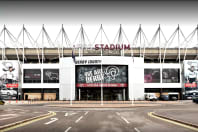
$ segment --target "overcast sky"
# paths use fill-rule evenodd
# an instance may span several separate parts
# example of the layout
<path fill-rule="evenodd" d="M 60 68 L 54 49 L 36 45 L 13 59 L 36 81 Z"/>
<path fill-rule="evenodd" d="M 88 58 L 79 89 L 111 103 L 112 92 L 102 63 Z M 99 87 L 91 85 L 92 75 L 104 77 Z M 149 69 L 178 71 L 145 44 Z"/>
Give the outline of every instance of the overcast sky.
<path fill-rule="evenodd" d="M 0 1 L 0 28 L 2 29 L 5 23 L 9 29 L 16 37 L 22 27 L 22 24 L 25 24 L 27 28 L 34 38 L 37 37 L 41 29 L 42 24 L 44 24 L 52 40 L 55 40 L 57 34 L 61 27 L 61 24 L 64 24 L 65 29 L 71 41 L 73 42 L 80 28 L 80 24 L 83 24 L 84 27 L 90 40 L 92 42 L 99 29 L 101 23 L 102 24 L 108 36 L 110 41 L 112 42 L 118 30 L 121 23 L 130 41 L 132 42 L 137 31 L 139 24 L 141 24 L 149 40 L 151 39 L 159 24 L 160 24 L 167 38 L 171 35 L 176 28 L 179 23 L 186 36 L 195 28 L 198 23 L 198 2 L 194 1 L 147 1 L 123 1 L 119 0 L 115 1 L 111 0 L 105 1 L 78 1 L 80 0 L 72 1 L 50 1 L 45 0 L 41 1 Z"/>

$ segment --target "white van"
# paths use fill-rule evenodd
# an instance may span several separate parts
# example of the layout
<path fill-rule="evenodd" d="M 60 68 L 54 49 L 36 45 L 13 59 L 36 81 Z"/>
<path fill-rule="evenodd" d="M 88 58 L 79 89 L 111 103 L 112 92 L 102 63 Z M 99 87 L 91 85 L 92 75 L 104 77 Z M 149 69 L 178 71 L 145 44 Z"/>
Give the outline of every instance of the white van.
<path fill-rule="evenodd" d="M 145 95 L 145 99 L 151 101 L 157 101 L 158 98 L 157 97 L 155 94 L 156 93 L 146 93 Z"/>

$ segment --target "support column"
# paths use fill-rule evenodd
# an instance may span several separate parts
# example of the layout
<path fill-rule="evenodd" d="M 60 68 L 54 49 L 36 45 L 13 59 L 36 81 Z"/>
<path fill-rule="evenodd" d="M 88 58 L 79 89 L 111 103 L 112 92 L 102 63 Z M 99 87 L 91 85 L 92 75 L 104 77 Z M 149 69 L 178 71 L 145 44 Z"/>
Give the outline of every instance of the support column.
<path fill-rule="evenodd" d="M 79 87 L 79 102 L 81 99 L 81 91 Z"/>
<path fill-rule="evenodd" d="M 123 88 L 123 101 L 127 100 L 126 99 L 125 94 L 125 88 Z"/>
<path fill-rule="evenodd" d="M 101 86 L 101 105 L 103 105 L 103 87 Z M 102 85 L 102 84 L 101 84 Z"/>

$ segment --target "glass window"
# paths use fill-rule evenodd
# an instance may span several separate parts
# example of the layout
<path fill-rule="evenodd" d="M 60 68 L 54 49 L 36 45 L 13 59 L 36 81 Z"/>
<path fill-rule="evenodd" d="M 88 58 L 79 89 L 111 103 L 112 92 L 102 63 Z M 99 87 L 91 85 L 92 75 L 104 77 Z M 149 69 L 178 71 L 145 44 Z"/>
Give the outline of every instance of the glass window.
<path fill-rule="evenodd" d="M 160 69 L 144 69 L 144 83 L 160 83 Z"/>
<path fill-rule="evenodd" d="M 162 82 L 165 83 L 180 83 L 180 76 L 179 76 L 180 74 L 180 70 L 178 69 L 163 69 L 162 72 Z"/>
<path fill-rule="evenodd" d="M 46 83 L 59 83 L 59 69 L 44 69 L 43 72 L 43 82 Z"/>
<path fill-rule="evenodd" d="M 23 75 L 24 79 L 24 83 L 41 83 L 41 70 L 39 69 L 24 69 L 24 77 Z"/>

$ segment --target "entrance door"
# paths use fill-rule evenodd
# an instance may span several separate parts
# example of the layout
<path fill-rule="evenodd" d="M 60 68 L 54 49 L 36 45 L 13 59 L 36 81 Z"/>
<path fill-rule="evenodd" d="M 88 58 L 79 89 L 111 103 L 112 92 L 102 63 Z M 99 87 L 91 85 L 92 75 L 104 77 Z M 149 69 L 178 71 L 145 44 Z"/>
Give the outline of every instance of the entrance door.
<path fill-rule="evenodd" d="M 78 87 L 77 92 L 77 100 L 79 100 L 79 91 L 80 93 L 80 100 L 100 100 L 101 96 L 101 93 L 100 88 L 80 88 L 80 91 Z"/>
<path fill-rule="evenodd" d="M 108 88 L 104 87 L 103 90 L 103 100 L 107 100 L 105 101 L 112 100 L 116 100 L 118 101 L 125 100 L 129 99 L 128 98 L 127 94 L 128 96 L 127 88 Z M 77 88 L 76 94 L 77 96 L 76 95 L 76 100 L 101 100 L 101 88 Z M 79 97 L 80 95 L 80 99 Z"/>
<path fill-rule="evenodd" d="M 103 90 L 104 100 L 108 100 L 106 101 L 111 100 L 118 100 L 116 101 L 126 100 L 127 99 L 126 94 L 127 96 L 127 92 L 126 88 L 103 88 Z"/>

